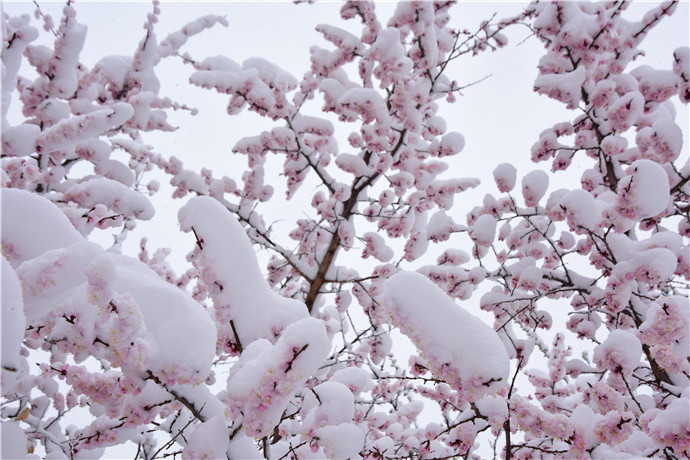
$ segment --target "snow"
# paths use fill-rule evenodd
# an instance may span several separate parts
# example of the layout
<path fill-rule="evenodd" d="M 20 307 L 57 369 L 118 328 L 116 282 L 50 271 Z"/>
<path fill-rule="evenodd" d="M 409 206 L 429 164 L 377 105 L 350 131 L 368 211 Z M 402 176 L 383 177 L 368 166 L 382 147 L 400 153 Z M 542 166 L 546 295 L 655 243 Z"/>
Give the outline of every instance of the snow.
<path fill-rule="evenodd" d="M 214 88 L 219 92 L 232 95 L 227 108 L 229 114 L 238 113 L 248 102 L 250 109 L 275 119 L 291 115 L 289 105 L 285 99 L 284 92 L 293 90 L 297 85 L 297 80 L 291 75 L 277 66 L 261 58 L 251 58 L 244 61 L 241 68 L 230 59 L 218 56 L 203 61 L 196 71 L 190 77 L 190 83 L 206 88 Z"/>
<path fill-rule="evenodd" d="M 37 136 L 36 143 L 41 150 L 50 151 L 72 147 L 85 138 L 98 136 L 111 129 L 121 125 L 131 118 L 134 113 L 133 107 L 129 103 L 119 102 L 114 104 L 110 108 L 100 109 L 83 115 L 70 117 L 43 131 Z"/>
<path fill-rule="evenodd" d="M 373 89 L 367 88 L 352 88 L 345 91 L 338 101 L 341 107 L 349 113 L 353 120 L 357 119 L 357 116 L 361 116 L 365 123 L 370 123 L 376 119 L 380 124 L 390 124 L 389 116 L 385 101 L 378 92 Z"/>
<path fill-rule="evenodd" d="M 148 364 L 150 370 L 167 382 L 203 382 L 210 371 L 212 361 L 215 355 L 215 327 L 207 312 L 185 292 L 166 282 L 142 262 L 123 255 L 107 252 L 94 243 L 84 241 L 57 207 L 45 198 L 38 195 L 17 190 L 3 189 L 3 223 L 11 221 L 14 225 L 6 231 L 3 227 L 3 248 L 13 246 L 18 276 L 22 283 L 26 318 L 29 324 L 39 324 L 54 312 L 61 317 L 64 311 L 78 318 L 73 328 L 65 321 L 57 322 L 50 333 L 56 337 L 80 334 L 74 339 L 75 346 L 95 334 L 97 328 L 117 327 L 118 323 L 103 322 L 102 314 L 111 298 L 124 309 L 117 314 L 125 322 L 125 305 L 141 310 L 145 334 L 142 338 L 136 332 L 132 339 L 144 340 L 138 350 L 144 355 L 135 355 L 144 362 L 131 362 L 133 366 Z M 111 346 L 115 353 L 127 353 L 114 342 Z M 120 330 L 114 337 L 124 339 Z M 100 310 L 94 309 L 93 302 L 100 306 Z"/>
<path fill-rule="evenodd" d="M 86 241 L 81 241 L 65 247 L 50 250 L 25 262 L 18 267 L 17 272 L 24 286 L 24 307 L 27 320 L 29 324 L 34 324 L 51 311 L 54 306 L 69 301 L 74 291 L 86 281 L 84 269 L 104 251 L 97 244 Z"/>
<path fill-rule="evenodd" d="M 641 421 L 643 425 L 647 425 L 646 431 L 659 444 L 672 446 L 677 452 L 688 453 L 688 438 L 690 435 L 690 403 L 686 389 L 685 395 L 681 397 L 673 399 L 665 410 L 653 409 L 644 414 Z"/>
<path fill-rule="evenodd" d="M 410 272 L 399 272 L 386 281 L 383 304 L 393 323 L 412 340 L 436 376 L 444 380 L 463 395 L 465 400 L 477 401 L 487 394 L 496 394 L 507 382 L 509 367 L 508 357 L 503 344 L 496 333 L 491 328 L 456 304 L 436 285 L 421 274 Z M 475 353 L 477 349 L 482 350 L 481 354 Z"/>
<path fill-rule="evenodd" d="M 678 262 L 676 254 L 670 250 L 662 247 L 642 250 L 629 259 L 618 264 L 614 269 L 617 275 L 619 273 L 629 277 L 631 275 L 639 281 L 654 284 L 669 279 L 673 276 Z"/>
<path fill-rule="evenodd" d="M 581 435 L 580 443 L 583 443 L 585 448 L 589 449 L 595 447 L 597 443 L 594 435 L 593 428 L 596 422 L 602 418 L 601 414 L 596 414 L 587 404 L 578 404 L 573 410 L 570 420 L 576 431 Z"/>
<path fill-rule="evenodd" d="M 230 319 L 233 322 L 241 343 L 245 347 L 255 340 L 263 338 L 274 342 L 281 331 L 291 323 L 309 315 L 303 302 L 283 297 L 271 289 L 262 274 L 249 238 L 235 216 L 214 199 L 201 196 L 190 199 L 178 212 L 181 229 L 186 232 L 194 231 L 203 248 L 196 261 L 202 279 L 210 286 L 216 286 L 212 293 L 217 318 L 230 338 L 234 338 L 234 333 L 228 330 Z"/>
<path fill-rule="evenodd" d="M 482 214 L 475 222 L 470 231 L 470 236 L 477 245 L 486 247 L 491 245 L 494 240 L 496 231 L 496 219 L 492 216 L 488 214 Z"/>
<path fill-rule="evenodd" d="M 194 84 L 203 88 L 213 88 L 222 93 L 232 94 L 236 87 L 238 87 L 240 82 L 239 77 L 236 73 L 225 70 L 201 70 L 194 73 L 190 76 L 190 83 Z"/>
<path fill-rule="evenodd" d="M 151 370 L 155 373 L 183 383 L 200 383 L 206 380 L 211 368 L 211 364 L 215 356 L 216 334 L 214 325 L 207 311 L 187 293 L 166 282 L 149 268 L 139 261 L 123 255 L 104 253 L 116 265 L 116 275 L 114 285 L 115 292 L 126 292 L 132 295 L 141 310 L 146 328 L 152 339 L 152 348 L 157 349 L 151 357 Z"/>
<path fill-rule="evenodd" d="M 227 450 L 229 458 L 233 458 L 249 460 L 257 460 L 265 458 L 259 451 L 253 439 L 244 435 L 244 434 L 240 432 L 235 437 L 229 444 Z"/>
<path fill-rule="evenodd" d="M 656 449 L 654 442 L 648 435 L 641 431 L 636 430 L 632 432 L 626 440 L 614 447 L 610 447 L 605 444 L 601 445 L 593 451 L 593 457 L 597 456 L 602 459 L 617 458 L 637 459 L 641 456 L 650 457 Z"/>
<path fill-rule="evenodd" d="M 79 155 L 94 162 L 94 164 L 97 164 L 107 160 L 109 158 L 111 151 L 110 145 L 102 140 L 95 138 L 81 139 L 76 145 L 75 152 Z M 130 140 L 126 139 L 118 139 L 111 141 L 113 145 L 121 146 L 124 150 L 133 149 L 141 148 Z"/>
<path fill-rule="evenodd" d="M 607 120 L 614 131 L 623 132 L 630 128 L 633 124 L 637 122 L 638 117 L 643 113 L 645 101 L 643 95 L 638 91 L 631 91 L 623 97 L 619 98 L 608 107 L 607 114 Z"/>
<path fill-rule="evenodd" d="M 500 192 L 504 193 L 509 192 L 514 188 L 516 181 L 516 177 L 517 169 L 512 164 L 508 163 L 502 163 L 495 168 L 493 172 L 493 176 Z"/>
<path fill-rule="evenodd" d="M 40 128 L 36 125 L 28 124 L 24 124 L 17 126 L 3 129 L 2 136 L 2 151 L 3 155 L 14 156 L 27 156 L 34 152 L 36 148 L 36 141 L 40 132 Z"/>
<path fill-rule="evenodd" d="M 62 102 L 55 98 L 50 97 L 41 102 L 36 108 L 38 117 L 45 125 L 50 126 L 71 115 L 71 112 L 69 104 Z"/>
<path fill-rule="evenodd" d="M 626 175 L 618 182 L 618 195 L 616 203 L 619 211 L 623 216 L 631 218 L 646 218 L 655 216 L 665 210 L 670 199 L 668 177 L 662 166 L 652 160 L 642 159 L 634 162 L 627 168 Z"/>
<path fill-rule="evenodd" d="M 354 393 L 365 392 L 369 391 L 373 386 L 371 371 L 357 367 L 348 367 L 346 368 L 337 370 L 330 378 L 329 381 L 334 382 L 338 382 L 346 386 L 351 391 Z"/>
<path fill-rule="evenodd" d="M 64 214 L 53 204 L 46 199 L 28 191 L 7 188 L 3 187 L 0 194 L 2 201 L 2 252 L 12 266 L 16 268 L 23 262 L 36 257 L 50 250 L 65 247 L 82 240 L 81 236 L 75 229 Z"/>
<path fill-rule="evenodd" d="M 196 426 L 190 435 L 187 435 L 187 446 L 185 446 L 183 453 L 183 458 L 188 459 L 200 459 L 204 458 L 211 459 L 225 458 L 228 446 L 229 430 L 221 416 L 215 416 Z"/>
<path fill-rule="evenodd" d="M 472 178 L 455 178 L 453 179 L 435 179 L 426 189 L 427 197 L 431 198 L 441 209 L 450 209 L 453 204 L 455 194 L 462 192 L 468 189 L 477 187 L 480 182 L 478 179 Z"/>
<path fill-rule="evenodd" d="M 381 62 L 394 63 L 405 58 L 405 54 L 404 49 L 401 43 L 400 33 L 398 29 L 390 27 L 383 30 L 377 35 L 376 40 L 372 45 L 369 50 L 370 55 Z"/>
<path fill-rule="evenodd" d="M 4 421 L 0 426 L 1 440 L 0 444 L 1 448 L 0 455 L 3 459 L 16 459 L 31 458 L 27 456 L 27 438 L 25 433 L 18 422 L 10 421 Z"/>
<path fill-rule="evenodd" d="M 394 256 L 394 252 L 390 247 L 386 245 L 385 240 L 382 236 L 374 232 L 367 232 L 362 235 L 362 239 L 365 241 L 366 245 L 361 257 L 365 258 L 372 256 L 382 262 L 387 262 Z"/>
<path fill-rule="evenodd" d="M 488 418 L 491 426 L 497 429 L 501 427 L 504 421 L 508 419 L 508 406 L 506 400 L 501 397 L 493 395 L 489 395 L 480 400 L 476 401 L 476 406 L 480 413 Z"/>
<path fill-rule="evenodd" d="M 455 155 L 463 150 L 465 145 L 465 139 L 460 133 L 454 132 L 443 135 L 440 141 L 435 141 L 430 144 L 429 149 L 433 156 L 443 157 Z"/>
<path fill-rule="evenodd" d="M 30 20 L 28 14 L 21 17 L 16 17 L 7 21 L 15 30 L 15 35 L 16 39 L 12 41 L 12 46 L 7 46 L 3 47 L 2 60 L 2 82 L 1 87 L 2 95 L 1 99 L 2 109 L 2 126 L 3 132 L 7 125 L 6 117 L 8 113 L 10 103 L 12 100 L 12 93 L 16 86 L 18 72 L 20 68 L 23 54 L 29 42 L 34 41 L 39 35 L 38 30 L 28 24 Z M 3 36 L 6 32 L 5 22 L 3 22 Z"/>
<path fill-rule="evenodd" d="M 673 71 L 681 77 L 679 92 L 679 97 L 682 102 L 686 103 L 690 101 L 690 47 L 684 46 L 676 49 L 673 54 L 674 59 L 673 66 Z"/>
<path fill-rule="evenodd" d="M 426 231 L 427 223 L 427 213 L 423 212 L 415 216 L 414 223 L 410 232 L 410 236 L 404 247 L 404 260 L 410 261 L 415 260 L 422 256 L 426 251 L 428 247 L 428 240 Z"/>
<path fill-rule="evenodd" d="M 158 52 L 163 57 L 174 54 L 183 45 L 184 45 L 189 37 L 198 34 L 205 29 L 209 28 L 218 23 L 228 27 L 228 21 L 224 17 L 213 15 L 206 15 L 188 23 L 179 31 L 174 32 L 159 43 Z"/>
<path fill-rule="evenodd" d="M 558 202 L 558 206 L 564 211 L 567 222 L 571 228 L 576 229 L 580 227 L 591 230 L 594 230 L 601 219 L 602 215 L 603 207 L 600 202 L 595 199 L 593 195 L 586 191 L 581 189 L 577 189 L 567 192 L 563 198 Z"/>
<path fill-rule="evenodd" d="M 604 138 L 601 143 L 601 149 L 606 155 L 613 156 L 621 154 L 627 149 L 628 145 L 627 139 L 621 136 L 611 135 Z"/>
<path fill-rule="evenodd" d="M 535 291 L 540 289 L 540 285 L 542 281 L 543 277 L 542 269 L 534 265 L 528 265 L 522 269 L 519 273 L 519 280 L 517 286 L 520 289 Z M 534 263 L 534 260 L 531 261 Z"/>
<path fill-rule="evenodd" d="M 95 170 L 96 174 L 102 175 L 109 179 L 119 182 L 129 188 L 133 186 L 136 178 L 134 172 L 126 165 L 116 160 L 108 159 L 95 164 Z"/>
<path fill-rule="evenodd" d="M 580 66 L 572 71 L 560 74 L 541 74 L 536 78 L 534 86 L 535 90 L 539 92 L 566 104 L 569 109 L 576 108 L 581 99 L 581 88 L 584 84 L 586 77 L 586 71 L 585 66 Z"/>
<path fill-rule="evenodd" d="M 355 399 L 353 394 L 348 387 L 343 384 L 336 381 L 327 381 L 315 387 L 305 395 L 304 401 L 301 409 L 302 423 L 304 430 L 310 430 L 329 425 L 339 425 L 339 424 L 352 421 L 355 409 Z"/>
<path fill-rule="evenodd" d="M 325 102 L 324 109 L 329 110 L 335 110 L 338 99 L 342 96 L 345 91 L 345 87 L 337 80 L 333 78 L 326 78 L 321 81 L 319 89 L 323 92 Z"/>
<path fill-rule="evenodd" d="M 244 431 L 249 436 L 259 438 L 270 434 L 288 405 L 292 396 L 321 365 L 328 353 L 330 347 L 323 321 L 308 317 L 288 325 L 274 345 L 265 339 L 261 338 L 249 344 L 245 349 L 239 360 L 232 368 L 227 383 L 227 391 L 219 396 L 229 408 L 231 416 L 235 419 L 241 419 Z"/>
<path fill-rule="evenodd" d="M 526 206 L 531 207 L 537 206 L 540 200 L 544 195 L 548 187 L 549 177 L 546 172 L 539 170 L 533 170 L 525 175 L 522 180 L 522 192 Z"/>
<path fill-rule="evenodd" d="M 352 174 L 356 177 L 365 176 L 373 173 L 373 168 L 367 165 L 360 156 L 345 153 L 341 153 L 337 156 L 335 161 L 338 167 L 344 171 Z"/>
<path fill-rule="evenodd" d="M 442 209 L 433 214 L 429 221 L 426 231 L 428 239 L 437 242 L 445 241 L 449 239 L 452 233 L 461 230 L 463 227 L 454 222 L 452 218 L 445 213 Z"/>
<path fill-rule="evenodd" d="M 253 69 L 257 71 L 259 76 L 264 82 L 273 84 L 278 90 L 285 91 L 290 91 L 296 88 L 299 82 L 288 72 L 282 69 L 276 65 L 262 58 L 254 57 L 248 59 L 243 62 L 242 67 L 246 70 Z"/>
<path fill-rule="evenodd" d="M 21 266 L 19 272 L 25 286 L 41 286 L 33 280 L 43 276 L 46 289 L 39 291 L 34 288 L 25 290 L 27 317 L 32 324 L 39 324 L 43 316 L 55 308 L 59 311 L 65 308 L 85 321 L 97 321 L 90 303 L 92 295 L 86 287 L 88 271 L 108 266 L 114 273 L 109 277 L 113 292 L 124 294 L 126 297 L 114 297 L 113 301 L 118 309 L 118 317 L 125 319 L 129 308 L 136 319 L 138 310 L 143 320 L 143 330 L 131 337 L 132 342 L 139 337 L 144 340 L 144 356 L 132 355 L 126 364 L 139 368 L 147 366 L 155 374 L 166 382 L 203 382 L 209 373 L 215 350 L 215 329 L 207 312 L 185 292 L 167 283 L 145 265 L 137 260 L 122 255 L 105 252 L 92 243 L 82 242 L 64 249 L 50 252 Z M 116 330 L 108 332 L 108 327 L 118 327 L 106 324 L 93 325 L 104 330 L 111 340 L 122 340 L 126 337 Z M 114 342 L 110 345 L 115 352 L 126 355 L 127 351 Z M 70 332 L 56 326 L 51 332 L 56 335 Z"/>
<path fill-rule="evenodd" d="M 396 195 L 402 195 L 404 190 L 411 187 L 414 183 L 414 176 L 410 173 L 406 171 L 403 171 L 396 173 L 389 176 L 388 179 L 393 186 L 395 187 Z"/>
<path fill-rule="evenodd" d="M 655 121 L 651 127 L 644 127 L 637 133 L 636 142 L 644 158 L 648 158 L 656 161 L 660 163 L 675 161 L 680 154 L 683 145 L 682 132 L 678 125 L 665 118 Z"/>
<path fill-rule="evenodd" d="M 208 194 L 208 186 L 200 175 L 192 171 L 184 170 L 175 175 L 169 182 L 172 186 L 190 190 L 200 194 Z"/>
<path fill-rule="evenodd" d="M 69 188 L 65 195 L 68 200 L 73 201 L 85 208 L 89 209 L 94 207 L 98 204 L 102 204 L 116 212 L 125 215 L 133 215 L 142 220 L 150 220 L 153 216 L 155 212 L 153 206 L 145 196 L 124 184 L 118 181 L 104 177 L 95 177 L 86 180 Z M 126 181 L 128 178 L 115 176 Z"/>
<path fill-rule="evenodd" d="M 222 55 L 217 55 L 215 56 L 207 57 L 198 64 L 198 69 L 214 69 L 231 72 L 237 72 L 241 71 L 241 66 L 236 62 L 230 58 L 226 56 Z"/>
<path fill-rule="evenodd" d="M 677 93 L 680 81 L 677 75 L 672 70 L 658 70 L 654 69 L 650 66 L 644 65 L 634 69 L 629 73 L 639 81 L 639 90 L 644 96 L 646 101 L 651 101 L 659 103 L 668 99 Z"/>
<path fill-rule="evenodd" d="M 358 37 L 342 29 L 325 24 L 320 24 L 315 27 L 317 31 L 323 34 L 324 38 L 332 43 L 342 50 L 352 53 L 363 54 L 364 48 Z"/>
<path fill-rule="evenodd" d="M 2 258 L 1 281 L 2 285 L 1 296 L 2 320 L 1 325 L 2 329 L 1 346 L 2 383 L 4 388 L 9 388 L 14 380 L 13 376 L 20 366 L 20 348 L 23 341 L 25 326 L 24 308 L 23 304 L 21 284 L 14 270 L 3 256 Z"/>
<path fill-rule="evenodd" d="M 393 456 L 393 452 L 395 451 L 395 441 L 388 436 L 382 436 L 374 442 L 372 447 L 376 450 L 381 453 L 384 458 L 387 456 Z M 384 454 L 388 453 L 388 455 Z"/>
<path fill-rule="evenodd" d="M 308 133 L 317 134 L 323 136 L 330 136 L 334 133 L 335 129 L 332 123 L 328 120 L 319 117 L 309 116 L 298 114 L 292 118 L 292 125 L 295 131 L 299 133 Z M 291 134 L 291 138 L 295 135 Z"/>
<path fill-rule="evenodd" d="M 642 353 L 642 349 L 640 341 L 631 331 L 617 329 L 610 332 L 603 342 L 595 347 L 593 357 L 594 361 L 600 368 L 622 373 L 628 376 L 639 364 Z"/>
<path fill-rule="evenodd" d="M 107 56 L 98 61 L 94 67 L 94 72 L 103 76 L 105 80 L 109 82 L 111 91 L 116 93 L 123 88 L 126 80 L 131 68 L 132 62 L 132 58 L 127 56 L 110 55 L 112 56 Z"/>
<path fill-rule="evenodd" d="M 316 436 L 318 439 L 318 445 L 323 447 L 324 452 L 329 459 L 334 459 L 357 458 L 364 447 L 365 435 L 361 428 L 352 423 L 343 423 L 335 426 L 326 426 L 316 430 Z"/>
<path fill-rule="evenodd" d="M 62 33 L 56 41 L 55 51 L 51 60 L 54 75 L 49 84 L 49 88 L 57 94 L 63 97 L 69 97 L 76 92 L 78 85 L 78 77 L 76 69 L 80 54 L 84 44 L 88 27 L 82 24 L 78 24 L 74 18 L 76 11 L 70 6 L 66 6 L 63 11 L 68 16 L 72 18 L 66 25 L 64 23 L 61 25 Z"/>
<path fill-rule="evenodd" d="M 444 251 L 442 255 L 436 260 L 439 265 L 449 264 L 450 265 L 461 265 L 469 261 L 470 257 L 468 253 L 462 250 L 454 248 L 451 248 Z"/>

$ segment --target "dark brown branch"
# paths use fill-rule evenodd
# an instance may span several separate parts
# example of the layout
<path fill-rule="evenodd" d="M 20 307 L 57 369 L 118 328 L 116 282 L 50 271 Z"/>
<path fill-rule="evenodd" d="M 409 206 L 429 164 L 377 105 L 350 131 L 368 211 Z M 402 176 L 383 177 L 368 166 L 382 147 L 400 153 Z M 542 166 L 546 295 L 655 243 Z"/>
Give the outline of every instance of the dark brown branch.
<path fill-rule="evenodd" d="M 337 231 L 334 231 L 327 249 L 319 265 L 316 276 L 312 279 L 305 303 L 310 313 L 326 279 L 326 275 L 332 264 L 340 244 L 340 237 Z M 359 194 L 367 187 L 373 183 L 381 175 L 377 173 L 370 176 L 361 184 L 357 184 L 362 177 L 355 178 L 349 199 L 344 203 L 343 210 L 340 217 L 343 221 L 347 221 L 351 216 L 357 202 Z M 404 138 L 407 130 L 402 130 L 398 142 L 391 152 L 394 157 L 404 143 Z"/>
<path fill-rule="evenodd" d="M 243 347 L 240 340 L 233 320 L 230 320 L 230 324 L 235 338 L 237 349 L 238 352 L 241 353 L 243 352 Z"/>
<path fill-rule="evenodd" d="M 178 401 L 183 404 L 186 408 L 190 410 L 194 417 L 202 422 L 206 422 L 206 417 L 202 415 L 201 410 L 203 410 L 203 406 L 201 409 L 197 409 L 191 401 L 174 390 L 170 388 L 149 370 L 147 372 L 148 379 L 150 379 L 162 387 L 172 396 Z"/>
<path fill-rule="evenodd" d="M 507 460 L 511 460 L 512 456 L 511 434 L 510 427 L 510 420 L 508 419 L 504 422 L 503 427 L 505 434 L 506 444 L 505 449 L 506 453 L 505 458 Z"/>
<path fill-rule="evenodd" d="M 658 384 L 665 383 L 669 385 L 673 385 L 669 376 L 665 369 L 659 365 L 653 357 L 652 358 L 650 347 L 646 344 L 642 344 L 642 349 L 650 365 L 653 374 Z M 637 328 L 641 327 L 642 320 L 630 302 L 629 304 L 631 316 Z"/>
<path fill-rule="evenodd" d="M 203 239 L 200 239 L 193 226 L 191 228 L 196 240 L 196 243 L 200 250 L 203 250 L 203 247 L 202 242 L 203 244 Z"/>

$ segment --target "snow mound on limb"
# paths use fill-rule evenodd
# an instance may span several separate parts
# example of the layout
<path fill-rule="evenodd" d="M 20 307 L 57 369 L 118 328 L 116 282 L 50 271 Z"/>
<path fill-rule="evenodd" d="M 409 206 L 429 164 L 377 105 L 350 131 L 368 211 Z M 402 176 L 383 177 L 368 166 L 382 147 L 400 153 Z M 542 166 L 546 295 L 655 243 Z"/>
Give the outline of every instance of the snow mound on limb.
<path fill-rule="evenodd" d="M 73 186 L 65 194 L 65 198 L 76 203 L 85 208 L 92 208 L 99 204 L 103 204 L 113 211 L 127 215 L 133 215 L 138 218 L 144 220 L 150 220 L 153 216 L 155 211 L 149 200 L 142 194 L 138 192 L 118 181 L 102 177 L 93 177 Z"/>
<path fill-rule="evenodd" d="M 227 390 L 219 395 L 228 408 L 232 419 L 241 419 L 245 434 L 258 439 L 271 433 L 287 407 L 294 393 L 303 386 L 305 381 L 318 370 L 328 354 L 330 347 L 324 323 L 316 318 L 307 317 L 289 325 L 274 345 L 262 337 L 246 347 L 239 360 L 233 367 L 227 382 Z"/>
<path fill-rule="evenodd" d="M 365 435 L 361 428 L 353 423 L 343 423 L 339 425 L 329 425 L 316 430 L 316 438 L 318 438 L 318 446 L 323 448 L 326 457 L 330 459 L 357 458 L 362 450 L 364 445 Z"/>
<path fill-rule="evenodd" d="M 217 286 L 211 293 L 216 311 L 216 317 L 223 328 L 232 320 L 242 345 L 245 347 L 255 340 L 265 338 L 275 343 L 277 337 L 289 324 L 309 316 L 306 306 L 297 300 L 286 298 L 271 290 L 260 269 L 251 242 L 237 219 L 219 202 L 209 197 L 199 196 L 191 199 L 180 210 L 178 216 L 182 230 L 186 232 L 194 231 L 202 248 L 195 262 L 200 270 L 200 277 L 209 286 Z"/>
<path fill-rule="evenodd" d="M 463 395 L 466 401 L 476 401 L 488 394 L 497 394 L 507 382 L 509 371 L 509 362 L 506 350 L 496 332 L 480 320 L 458 306 L 438 287 L 431 281 L 419 273 L 409 272 L 399 272 L 386 281 L 383 302 L 384 308 L 390 316 L 394 324 L 412 340 L 428 363 L 429 367 L 436 376 L 446 381 Z"/>
<path fill-rule="evenodd" d="M 642 346 L 637 336 L 632 332 L 621 329 L 617 329 L 610 332 L 607 338 L 600 344 L 595 347 L 593 357 L 594 361 L 600 369 L 608 369 L 614 372 L 629 376 L 639 364 L 642 353 Z"/>
<path fill-rule="evenodd" d="M 191 384 L 204 382 L 210 372 L 212 362 L 215 356 L 216 333 L 215 326 L 207 311 L 186 292 L 166 282 L 147 266 L 136 259 L 118 254 L 104 253 L 107 257 L 115 263 L 116 269 L 114 291 L 130 293 L 141 310 L 145 326 L 156 345 L 156 354 L 152 357 L 150 367 L 155 374 L 165 376 L 174 381 Z"/>
<path fill-rule="evenodd" d="M 81 241 L 82 237 L 59 208 L 48 200 L 25 190 L 3 188 L 1 193 L 2 201 L 2 251 L 10 264 L 16 269 L 22 262 L 36 257 L 52 249 L 62 248 Z"/>
<path fill-rule="evenodd" d="M 216 334 L 214 324 L 206 311 L 187 293 L 166 282 L 147 266 L 136 259 L 121 255 L 107 252 L 93 243 L 83 241 L 67 247 L 50 251 L 21 265 L 17 272 L 22 281 L 27 320 L 32 324 L 42 324 L 53 311 L 60 317 L 65 311 L 77 318 L 73 329 L 58 319 L 51 333 L 57 336 L 78 334 L 80 338 L 74 338 L 75 344 L 90 337 L 106 336 L 119 359 L 111 357 L 114 365 L 122 366 L 145 367 L 167 383 L 201 383 L 208 376 L 215 353 Z M 130 353 L 118 344 L 125 339 L 141 342 L 143 355 Z M 119 331 L 118 326 L 123 322 L 132 323 L 132 337 L 126 336 L 128 330 Z M 115 322 L 106 313 L 109 304 L 117 305 Z M 101 298 L 100 286 L 109 293 Z M 140 366 L 133 362 L 138 359 Z"/>
<path fill-rule="evenodd" d="M 227 447 L 227 443 L 230 433 L 224 419 L 219 416 L 215 416 L 204 422 L 198 425 L 189 437 L 188 442 L 183 451 L 184 458 L 221 458 L 226 456 Z"/>
<path fill-rule="evenodd" d="M 119 340 L 127 330 L 118 331 L 117 326 L 131 321 L 136 340 L 141 339 L 148 369 L 168 383 L 201 383 L 208 376 L 215 353 L 216 332 L 214 324 L 206 311 L 189 294 L 166 282 L 147 266 L 136 259 L 106 251 L 97 245 L 83 239 L 58 207 L 42 196 L 19 190 L 3 189 L 3 224 L 2 239 L 3 251 L 15 263 L 17 276 L 21 282 L 26 320 L 29 325 L 41 324 L 51 320 L 55 323 L 50 333 L 74 345 L 70 352 L 76 353 L 81 344 L 87 351 L 92 349 L 88 340 L 100 335 L 107 337 L 112 331 Z M 126 351 L 114 343 L 110 345 L 116 354 Z M 109 314 L 109 305 L 114 302 L 121 308 Z M 60 319 L 66 312 L 75 317 L 69 322 Z M 125 306 L 136 311 L 130 315 L 125 310 Z M 126 363 L 112 361 L 118 367 Z"/>
<path fill-rule="evenodd" d="M 104 251 L 101 247 L 94 243 L 83 240 L 65 247 L 53 249 L 23 263 L 17 268 L 17 273 L 22 282 L 24 294 L 24 309 L 27 321 L 29 325 L 39 324 L 43 317 L 51 312 L 56 305 L 61 305 L 73 301 L 72 297 L 77 289 L 84 286 L 87 280 L 85 269 Z"/>
<path fill-rule="evenodd" d="M 616 203 L 618 210 L 623 216 L 633 219 L 643 219 L 653 217 L 662 212 L 667 208 L 670 198 L 668 176 L 662 166 L 652 160 L 640 159 L 632 163 L 626 170 L 626 175 L 618 182 L 618 193 Z"/>
<path fill-rule="evenodd" d="M 327 381 L 311 389 L 313 391 L 306 394 L 304 398 L 304 402 L 300 411 L 303 422 L 303 431 L 307 431 L 329 425 L 333 426 L 352 421 L 355 411 L 355 399 L 353 394 L 344 384 L 333 381 Z"/>
<path fill-rule="evenodd" d="M 664 410 L 653 408 L 641 416 L 641 423 L 646 433 L 659 444 L 664 444 L 672 447 L 674 451 L 686 455 L 690 453 L 687 440 L 690 433 L 690 422 L 688 414 L 690 413 L 690 399 L 686 390 L 682 396 L 673 400 Z"/>

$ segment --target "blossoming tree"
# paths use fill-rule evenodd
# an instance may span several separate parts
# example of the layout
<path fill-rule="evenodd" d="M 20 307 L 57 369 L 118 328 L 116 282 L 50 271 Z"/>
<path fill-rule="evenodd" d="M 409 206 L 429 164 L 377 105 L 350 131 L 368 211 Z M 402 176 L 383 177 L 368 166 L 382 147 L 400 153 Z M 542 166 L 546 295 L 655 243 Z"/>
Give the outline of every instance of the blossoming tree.
<path fill-rule="evenodd" d="M 690 213 L 690 173 L 675 107 L 690 100 L 688 47 L 669 51 L 669 70 L 635 65 L 644 37 L 678 6 L 670 2 L 653 7 L 639 22 L 626 19 L 626 2 L 529 4 L 516 18 L 483 22 L 475 32 L 455 29 L 449 15 L 453 2 L 401 2 L 386 23 L 377 16 L 373 3 L 348 1 L 341 7 L 341 18 L 361 23 L 358 35 L 330 25 L 317 26 L 328 47 L 311 47 L 311 67 L 300 80 L 265 59 L 251 58 L 239 64 L 226 55 L 202 58 L 182 52 L 187 39 L 226 20 L 206 15 L 159 41 L 155 31 L 161 7 L 155 1 L 134 56 L 106 56 L 90 69 L 79 61 L 88 28 L 78 22 L 78 8 L 68 2 L 58 25 L 38 8 L 36 16 L 55 39 L 53 48 L 32 44 L 40 34 L 28 17 L 3 17 L 2 132 L 2 457 L 94 458 L 112 446 L 128 445 L 132 458 L 450 458 L 494 455 L 509 458 L 572 457 L 687 457 L 690 453 L 690 344 L 688 300 Z M 527 24 L 545 47 L 534 89 L 565 104 L 574 117 L 544 130 L 530 152 L 535 162 L 552 160 L 552 174 L 537 168 L 523 176 L 518 194 L 516 167 L 501 163 L 493 172 L 499 195 L 458 211 L 454 196 L 479 184 L 479 179 L 455 177 L 446 159 L 464 149 L 464 138 L 439 115 L 439 104 L 452 102 L 463 86 L 447 75 L 450 62 L 505 46 L 504 28 Z M 167 110 L 194 110 L 161 94 L 156 66 L 165 59 L 181 59 L 190 69 L 189 83 L 222 94 L 230 117 L 248 109 L 272 121 L 274 128 L 239 140 L 232 150 L 246 157 L 247 169 L 240 175 L 191 171 L 179 160 L 144 143 L 148 133 L 173 131 Z M 123 253 L 121 244 L 140 221 L 152 218 L 155 209 L 147 197 L 159 189 L 154 177 L 167 177 L 182 203 L 177 218 L 190 243 L 187 267 L 170 267 L 162 249 L 150 256 L 145 239 L 136 258 Z M 273 231 L 271 203 L 297 205 L 297 217 L 287 235 Z M 549 191 L 549 179 L 577 165 L 587 165 L 579 188 Z M 417 348 L 407 364 L 395 358 L 400 332 Z M 109 250 L 94 242 L 96 233 L 112 231 L 116 242 Z M 21 106 L 21 120 L 8 116 L 13 95 Z M 477 318 L 479 307 L 495 317 L 492 325 Z M 254 249 L 270 254 L 262 271 Z M 429 247 L 443 248 L 436 262 L 428 260 Z M 28 65 L 37 72 L 34 80 L 22 75 Z"/>

